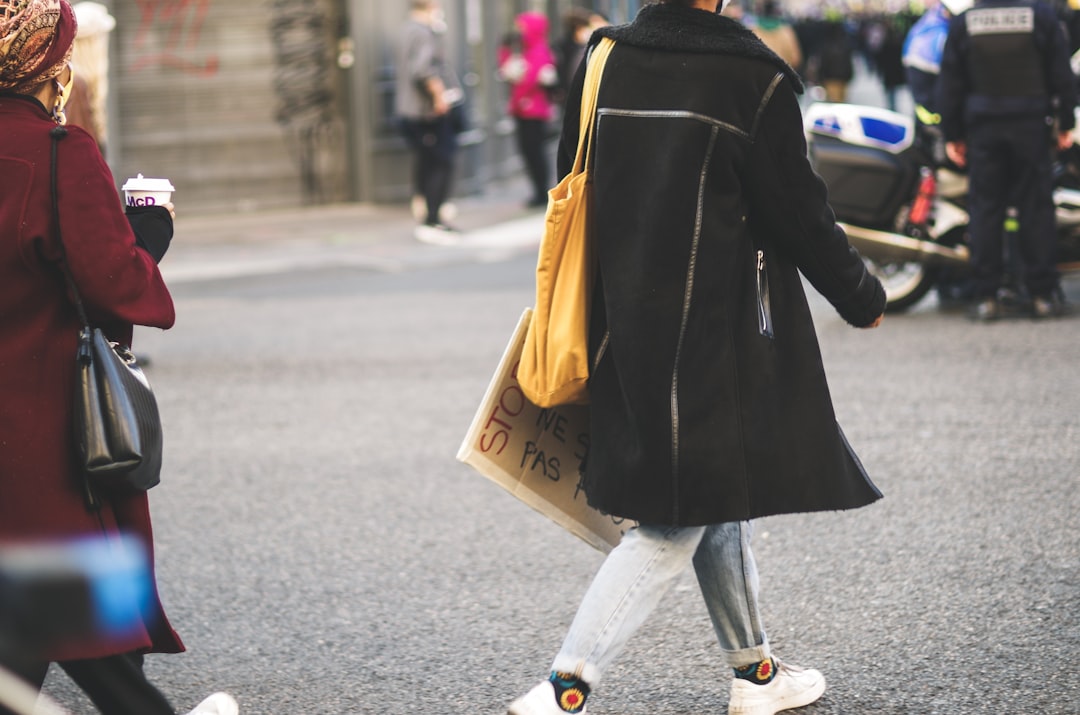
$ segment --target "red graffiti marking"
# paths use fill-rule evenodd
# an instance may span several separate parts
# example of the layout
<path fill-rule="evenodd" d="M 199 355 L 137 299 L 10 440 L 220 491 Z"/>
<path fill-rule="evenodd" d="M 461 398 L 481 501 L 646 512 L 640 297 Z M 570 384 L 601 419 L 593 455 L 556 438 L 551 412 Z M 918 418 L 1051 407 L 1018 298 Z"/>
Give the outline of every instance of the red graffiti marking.
<path fill-rule="evenodd" d="M 210 7 L 211 0 L 134 0 L 140 11 L 140 23 L 135 37 L 134 48 L 140 55 L 133 64 L 132 71 L 138 72 L 149 67 L 167 67 L 198 76 L 214 76 L 218 71 L 220 62 L 217 55 L 200 56 L 197 48 Z M 162 31 L 164 43 L 157 42 L 153 48 L 147 48 L 155 29 Z"/>

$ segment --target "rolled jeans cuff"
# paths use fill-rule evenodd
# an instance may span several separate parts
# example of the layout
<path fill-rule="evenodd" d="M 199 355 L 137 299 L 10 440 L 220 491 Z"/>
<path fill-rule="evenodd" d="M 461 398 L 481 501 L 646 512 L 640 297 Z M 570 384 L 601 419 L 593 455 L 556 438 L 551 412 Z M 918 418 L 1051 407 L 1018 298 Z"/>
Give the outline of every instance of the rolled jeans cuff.
<path fill-rule="evenodd" d="M 767 641 L 764 644 L 736 651 L 722 651 L 727 665 L 733 668 L 744 668 L 750 665 L 759 663 L 771 657 L 771 649 Z"/>

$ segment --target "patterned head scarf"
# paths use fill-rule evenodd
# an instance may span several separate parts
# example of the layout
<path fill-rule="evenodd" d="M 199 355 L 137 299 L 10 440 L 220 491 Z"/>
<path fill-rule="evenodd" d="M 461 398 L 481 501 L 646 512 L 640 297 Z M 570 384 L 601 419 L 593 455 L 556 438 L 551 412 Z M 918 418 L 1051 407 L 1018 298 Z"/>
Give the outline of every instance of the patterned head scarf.
<path fill-rule="evenodd" d="M 70 58 L 77 27 L 75 15 L 67 0 L 0 0 L 0 91 L 12 91 L 22 93 L 61 74 Z"/>

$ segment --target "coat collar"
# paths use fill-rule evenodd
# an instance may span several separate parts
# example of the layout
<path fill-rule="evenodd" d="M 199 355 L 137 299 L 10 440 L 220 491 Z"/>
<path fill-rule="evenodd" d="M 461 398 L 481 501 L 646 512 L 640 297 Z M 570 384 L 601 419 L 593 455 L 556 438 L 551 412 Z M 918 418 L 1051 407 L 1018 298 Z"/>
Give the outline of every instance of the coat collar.
<path fill-rule="evenodd" d="M 670 4 L 653 4 L 644 6 L 631 24 L 601 28 L 593 36 L 592 45 L 601 37 L 607 37 L 615 41 L 642 48 L 678 52 L 732 55 L 759 59 L 774 65 L 787 76 L 798 93 L 802 93 L 803 86 L 798 74 L 749 30 L 736 20 L 703 10 Z"/>
<path fill-rule="evenodd" d="M 0 91 L 0 102 L 7 100 L 16 100 L 9 106 L 25 109 L 39 109 L 47 117 L 51 118 L 51 114 L 36 97 L 8 91 Z"/>

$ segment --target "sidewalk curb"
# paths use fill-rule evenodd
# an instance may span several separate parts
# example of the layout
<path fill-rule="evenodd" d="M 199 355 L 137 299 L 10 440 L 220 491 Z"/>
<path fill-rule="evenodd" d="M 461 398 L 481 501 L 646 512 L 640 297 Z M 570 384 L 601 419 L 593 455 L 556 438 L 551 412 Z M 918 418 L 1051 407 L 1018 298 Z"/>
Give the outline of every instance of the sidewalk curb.
<path fill-rule="evenodd" d="M 413 237 L 414 222 L 398 208 L 358 205 L 294 211 L 269 212 L 253 217 L 230 217 L 226 219 L 194 219 L 178 223 L 174 247 L 161 265 L 162 274 L 170 284 L 287 273 L 293 271 L 344 268 L 386 273 L 471 261 L 496 262 L 536 249 L 543 229 L 544 215 L 537 213 L 500 220 L 507 211 L 473 212 L 468 220 L 479 228 L 463 231 L 458 243 L 439 247 L 418 242 Z M 199 237 L 185 240 L 187 232 Z"/>

